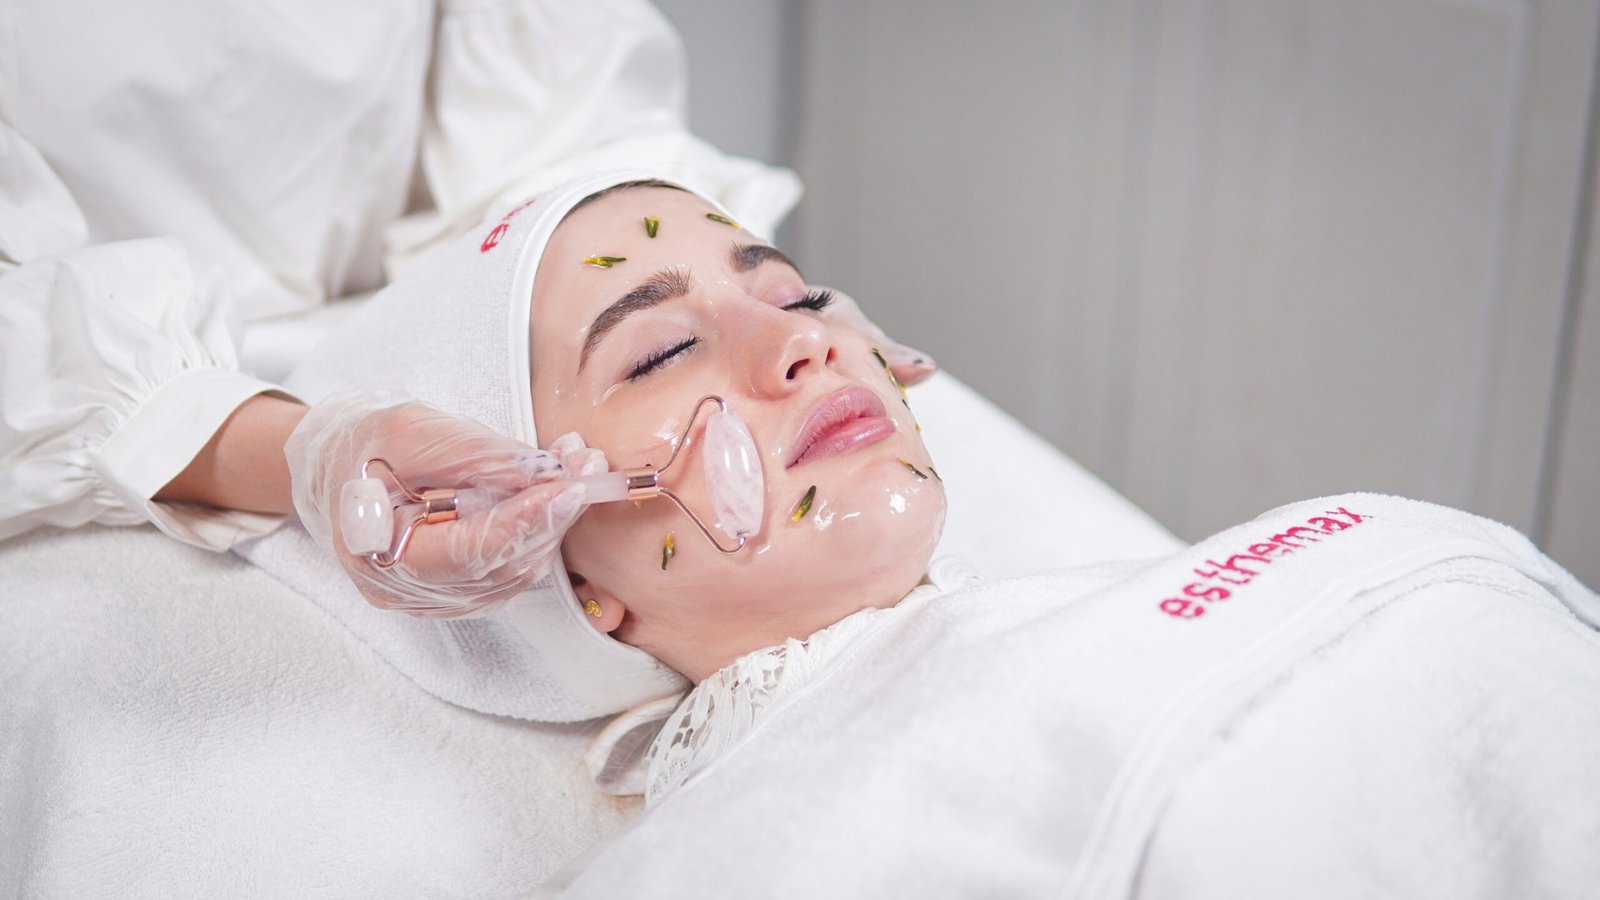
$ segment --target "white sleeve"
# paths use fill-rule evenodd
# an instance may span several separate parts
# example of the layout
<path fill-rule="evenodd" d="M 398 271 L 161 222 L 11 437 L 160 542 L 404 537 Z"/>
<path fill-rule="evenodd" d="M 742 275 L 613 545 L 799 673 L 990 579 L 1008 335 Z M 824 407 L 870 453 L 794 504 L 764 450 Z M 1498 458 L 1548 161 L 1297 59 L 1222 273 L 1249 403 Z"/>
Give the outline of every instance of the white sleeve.
<path fill-rule="evenodd" d="M 150 522 L 182 542 L 219 550 L 273 529 L 281 517 L 154 502 L 151 497 L 185 467 L 241 402 L 274 386 L 238 373 L 234 345 L 226 325 L 222 291 L 197 279 L 183 246 L 174 239 L 156 238 L 99 245 L 29 261 L 0 273 L 0 540 L 44 525 L 71 527 L 90 522 L 114 525 Z"/>
<path fill-rule="evenodd" d="M 800 198 L 801 186 L 793 172 L 725 154 L 689 133 L 686 115 L 687 61 L 680 38 L 662 15 L 643 0 L 445 0 L 440 11 L 421 149 L 421 165 L 434 208 L 399 220 L 387 230 L 391 276 L 432 247 L 529 195 L 583 173 L 610 168 L 645 167 L 682 180 L 722 203 L 755 233 L 769 234 Z"/>
<path fill-rule="evenodd" d="M 87 228 L 82 212 L 39 152 L 9 125 L 0 120 L 0 271 L 26 260 L 61 252 L 80 246 L 86 241 Z"/>

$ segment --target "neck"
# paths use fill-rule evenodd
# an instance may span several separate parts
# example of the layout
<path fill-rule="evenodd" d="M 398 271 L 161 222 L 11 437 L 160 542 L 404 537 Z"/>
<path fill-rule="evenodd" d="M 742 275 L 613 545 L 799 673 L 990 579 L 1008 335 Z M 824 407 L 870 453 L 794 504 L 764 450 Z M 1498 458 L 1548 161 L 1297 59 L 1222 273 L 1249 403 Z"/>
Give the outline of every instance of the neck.
<path fill-rule="evenodd" d="M 863 609 L 892 607 L 921 582 L 922 572 L 907 584 L 896 584 L 886 590 L 871 592 L 872 600 L 864 600 L 862 592 L 850 592 L 844 602 L 807 605 L 801 609 L 787 610 L 787 615 L 775 616 L 761 603 L 729 604 L 721 610 L 715 622 L 691 621 L 669 629 L 664 627 L 662 634 L 647 634 L 651 629 L 641 627 L 636 634 L 618 637 L 647 651 L 697 684 L 747 653 L 781 644 L 790 638 L 802 640 Z"/>

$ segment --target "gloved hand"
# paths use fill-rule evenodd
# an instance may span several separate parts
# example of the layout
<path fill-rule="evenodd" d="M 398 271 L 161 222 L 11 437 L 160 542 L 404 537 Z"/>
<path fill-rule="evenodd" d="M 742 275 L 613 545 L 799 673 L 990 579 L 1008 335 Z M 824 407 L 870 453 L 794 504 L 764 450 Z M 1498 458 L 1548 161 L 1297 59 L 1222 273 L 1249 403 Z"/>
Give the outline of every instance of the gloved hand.
<path fill-rule="evenodd" d="M 373 606 L 431 618 L 455 618 L 484 614 L 542 577 L 557 557 L 562 537 L 583 510 L 584 485 L 565 482 L 564 474 L 592 474 L 609 468 L 601 450 L 585 447 L 577 434 L 562 435 L 547 452 L 505 437 L 472 420 L 451 415 L 421 402 L 400 402 L 370 394 L 339 395 L 311 408 L 285 444 L 294 504 L 304 526 L 317 540 L 330 545 L 353 583 Z M 362 464 L 373 458 L 386 459 L 410 488 L 464 488 L 460 519 L 417 527 L 400 562 L 382 570 L 365 557 L 350 554 L 339 532 L 341 488 L 360 475 Z M 368 473 L 393 486 L 389 472 L 376 465 Z M 403 511 L 396 512 L 396 535 L 411 518 Z"/>
<path fill-rule="evenodd" d="M 847 324 L 875 338 L 891 370 L 903 385 L 914 385 L 930 377 L 938 368 L 932 357 L 925 353 L 895 341 L 865 315 L 852 297 L 838 289 L 826 288 L 833 293 L 833 302 L 821 311 L 822 318 Z"/>

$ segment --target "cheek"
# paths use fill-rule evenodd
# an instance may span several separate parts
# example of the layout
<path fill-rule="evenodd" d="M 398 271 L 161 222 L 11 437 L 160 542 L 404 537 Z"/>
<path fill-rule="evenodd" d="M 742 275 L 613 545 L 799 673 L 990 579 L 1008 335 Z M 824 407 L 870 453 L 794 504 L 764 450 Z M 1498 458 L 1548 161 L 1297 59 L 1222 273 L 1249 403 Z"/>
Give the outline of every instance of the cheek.
<path fill-rule="evenodd" d="M 666 497 L 658 497 L 636 505 L 627 501 L 597 505 L 586 512 L 567 534 L 562 546 L 563 560 L 570 570 L 580 572 L 600 587 L 631 603 L 687 593 L 702 594 L 728 571 L 728 565 L 748 558 L 748 550 L 731 555 L 722 553 L 706 541 L 696 525 Z M 698 508 L 692 492 L 683 500 L 711 527 L 711 514 Z M 726 543 L 730 543 L 724 535 L 717 536 Z"/>
<path fill-rule="evenodd" d="M 563 548 L 566 564 L 622 600 L 642 618 L 698 628 L 708 621 L 749 623 L 771 617 L 799 616 L 810 627 L 821 627 L 859 608 L 870 592 L 888 583 L 907 590 L 925 573 L 941 532 L 947 504 L 938 480 L 920 480 L 892 458 L 864 467 L 860 483 L 841 482 L 825 490 L 820 486 L 811 508 L 796 521 L 789 502 L 770 519 L 768 529 L 738 554 L 723 554 L 706 542 L 693 523 L 666 499 L 649 500 L 641 507 L 617 503 L 588 512 L 569 533 Z M 674 535 L 675 553 L 662 569 L 662 541 L 669 531 Z"/>
<path fill-rule="evenodd" d="M 627 587 L 661 576 L 661 553 L 667 532 L 682 532 L 676 521 L 676 510 L 669 509 L 662 500 L 651 500 L 637 507 L 626 501 L 592 506 L 568 532 L 562 548 L 565 563 L 570 570 L 582 573 L 603 588 L 620 596 L 628 593 Z"/>
<path fill-rule="evenodd" d="M 792 543 L 810 559 L 869 559 L 885 561 L 908 554 L 929 557 L 942 529 L 947 504 L 941 482 L 927 474 L 927 465 L 917 462 L 920 477 L 899 461 L 899 456 L 891 446 L 886 453 L 849 472 L 817 473 L 814 493 L 809 485 L 791 484 L 792 497 L 772 498 L 778 507 L 768 518 L 769 527 L 757 549 L 757 555 L 774 553 Z M 803 501 L 808 493 L 812 494 L 809 505 Z"/>
<path fill-rule="evenodd" d="M 599 408 L 590 407 L 581 432 L 589 445 L 604 448 L 611 468 L 617 470 L 650 464 L 660 470 L 671 459 L 690 410 L 689 400 L 681 403 L 656 398 L 645 402 L 611 402 Z M 663 483 L 668 485 L 697 462 L 687 446 L 663 477 Z"/>

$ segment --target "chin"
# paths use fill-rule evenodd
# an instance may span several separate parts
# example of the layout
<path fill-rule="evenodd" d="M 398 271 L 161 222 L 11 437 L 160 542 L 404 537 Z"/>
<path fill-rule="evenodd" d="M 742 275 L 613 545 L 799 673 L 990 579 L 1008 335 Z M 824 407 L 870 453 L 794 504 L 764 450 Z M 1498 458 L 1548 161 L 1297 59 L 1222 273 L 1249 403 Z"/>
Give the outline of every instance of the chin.
<path fill-rule="evenodd" d="M 805 582 L 820 589 L 855 592 L 868 606 L 891 605 L 920 581 L 932 557 L 943 528 L 947 505 L 942 487 L 935 479 L 917 480 L 893 456 L 873 460 L 853 473 L 829 474 L 819 467 L 814 473 L 820 485 L 812 506 L 800 522 L 791 521 L 794 499 L 769 512 L 767 530 L 757 537 L 751 563 L 766 557 L 786 569 L 805 572 Z"/>

